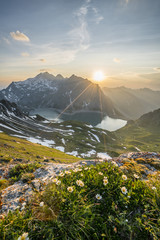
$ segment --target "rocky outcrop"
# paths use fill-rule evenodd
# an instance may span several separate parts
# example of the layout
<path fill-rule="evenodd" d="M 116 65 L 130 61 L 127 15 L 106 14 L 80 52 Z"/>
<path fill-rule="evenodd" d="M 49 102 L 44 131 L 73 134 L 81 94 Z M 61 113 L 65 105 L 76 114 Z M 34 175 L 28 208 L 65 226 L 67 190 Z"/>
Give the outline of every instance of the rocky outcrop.
<path fill-rule="evenodd" d="M 156 174 L 160 168 L 160 154 L 153 152 L 131 152 L 126 154 L 121 154 L 118 158 L 108 159 L 87 160 L 74 163 L 70 164 L 66 164 L 46 163 L 42 163 L 42 167 L 38 168 L 34 173 L 34 179 L 25 183 L 21 180 L 6 188 L 1 191 L 1 211 L 0 209 L 1 214 L 4 214 L 11 210 L 12 211 L 18 208 L 18 209 L 23 210 L 28 201 L 30 201 L 34 193 L 43 191 L 45 186 L 50 182 L 54 181 L 54 178 L 58 177 L 61 172 L 66 171 L 72 170 L 77 171 L 81 171 L 81 167 L 84 166 L 89 167 L 89 165 L 101 164 L 104 160 L 105 161 L 111 162 L 114 166 L 119 167 L 122 171 L 130 173 L 130 172 L 134 173 L 138 173 L 136 178 L 139 178 L 146 181 L 148 175 Z M 6 179 L 9 177 L 8 172 L 14 166 L 12 165 L 6 167 L 1 167 L 0 170 L 1 179 Z"/>

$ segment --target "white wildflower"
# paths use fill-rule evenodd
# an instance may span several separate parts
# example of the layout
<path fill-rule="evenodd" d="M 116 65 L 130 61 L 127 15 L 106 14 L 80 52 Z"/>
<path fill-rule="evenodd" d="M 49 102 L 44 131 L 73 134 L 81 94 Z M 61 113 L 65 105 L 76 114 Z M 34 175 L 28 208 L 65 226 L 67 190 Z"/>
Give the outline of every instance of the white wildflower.
<path fill-rule="evenodd" d="M 18 240 L 29 240 L 28 233 L 23 233 L 22 236 L 19 237 Z"/>
<path fill-rule="evenodd" d="M 97 194 L 96 197 L 97 200 L 101 200 L 102 198 L 103 197 L 99 194 Z"/>
<path fill-rule="evenodd" d="M 59 176 L 62 177 L 66 174 L 62 173 L 64 172 L 60 172 Z"/>
<path fill-rule="evenodd" d="M 56 183 L 56 185 L 60 185 L 61 183 L 61 181 L 59 179 Z"/>
<path fill-rule="evenodd" d="M 52 181 L 54 182 L 52 183 L 57 183 L 58 179 L 56 178 L 55 177 Z"/>
<path fill-rule="evenodd" d="M 134 177 L 137 179 L 140 177 L 136 174 L 134 174 Z"/>
<path fill-rule="evenodd" d="M 123 194 L 127 194 L 127 190 L 126 187 L 122 187 L 121 190 Z"/>
<path fill-rule="evenodd" d="M 73 192 L 73 187 L 69 186 L 71 187 L 68 187 L 67 189 L 70 193 Z"/>
<path fill-rule="evenodd" d="M 108 183 L 108 180 L 109 179 L 105 178 L 103 180 L 103 184 L 105 187 Z"/>
<path fill-rule="evenodd" d="M 79 180 L 77 180 L 76 183 L 78 186 L 83 187 L 84 185 L 83 181 Z"/>
<path fill-rule="evenodd" d="M 122 175 L 122 179 L 125 180 L 127 180 L 127 176 L 126 175 Z"/>
<path fill-rule="evenodd" d="M 42 207 L 44 206 L 44 202 L 40 202 L 39 206 Z"/>

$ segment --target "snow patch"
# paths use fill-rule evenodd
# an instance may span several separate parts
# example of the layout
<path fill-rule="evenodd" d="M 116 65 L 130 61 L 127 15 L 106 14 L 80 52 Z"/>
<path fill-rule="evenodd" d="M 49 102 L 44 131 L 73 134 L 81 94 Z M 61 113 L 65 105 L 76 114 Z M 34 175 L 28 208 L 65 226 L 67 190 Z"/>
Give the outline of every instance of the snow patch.
<path fill-rule="evenodd" d="M 100 140 L 98 136 L 92 133 L 91 133 L 94 138 L 99 142 L 100 142 Z"/>
<path fill-rule="evenodd" d="M 138 151 L 142 151 L 137 147 L 134 148 Z"/>
<path fill-rule="evenodd" d="M 97 153 L 97 157 L 101 159 L 107 159 L 105 160 L 113 159 L 106 153 Z"/>
<path fill-rule="evenodd" d="M 65 148 L 62 146 L 58 146 L 54 147 L 54 148 L 63 152 L 65 151 Z"/>
<path fill-rule="evenodd" d="M 86 153 L 82 153 L 81 155 L 84 159 L 86 157 L 90 157 L 95 154 L 96 154 L 96 151 L 95 150 L 91 150 Z"/>
<path fill-rule="evenodd" d="M 40 144 L 44 146 L 51 147 L 51 145 L 55 144 L 56 143 L 52 140 L 43 139 L 43 140 L 38 139 L 31 137 L 27 137 L 26 139 L 31 142 L 34 143 Z"/>
<path fill-rule="evenodd" d="M 87 127 L 92 128 L 94 126 L 86 124 Z"/>
<path fill-rule="evenodd" d="M 78 152 L 77 151 L 73 151 L 71 152 L 66 152 L 66 154 L 76 156 L 78 155 Z"/>
<path fill-rule="evenodd" d="M 1 123 L 0 122 L 0 126 L 7 129 L 12 130 L 12 131 L 21 133 L 21 131 L 16 130 Z"/>

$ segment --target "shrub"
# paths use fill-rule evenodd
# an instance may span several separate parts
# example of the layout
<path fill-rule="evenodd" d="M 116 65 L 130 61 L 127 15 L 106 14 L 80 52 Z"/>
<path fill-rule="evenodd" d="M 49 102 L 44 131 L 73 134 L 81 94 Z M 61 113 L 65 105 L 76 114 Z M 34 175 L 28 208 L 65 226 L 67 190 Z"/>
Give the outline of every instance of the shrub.
<path fill-rule="evenodd" d="M 21 179 L 25 184 L 25 182 L 29 182 L 35 178 L 33 177 L 35 177 L 33 173 L 23 173 L 21 177 Z"/>
<path fill-rule="evenodd" d="M 8 181 L 5 179 L 0 179 L 0 190 L 1 190 L 5 188 L 9 185 Z"/>
<path fill-rule="evenodd" d="M 41 167 L 41 165 L 37 163 L 31 163 L 29 164 L 19 164 L 13 167 L 9 172 L 9 176 L 13 182 L 16 181 L 20 180 L 23 174 L 26 173 L 33 173 L 37 168 Z"/>

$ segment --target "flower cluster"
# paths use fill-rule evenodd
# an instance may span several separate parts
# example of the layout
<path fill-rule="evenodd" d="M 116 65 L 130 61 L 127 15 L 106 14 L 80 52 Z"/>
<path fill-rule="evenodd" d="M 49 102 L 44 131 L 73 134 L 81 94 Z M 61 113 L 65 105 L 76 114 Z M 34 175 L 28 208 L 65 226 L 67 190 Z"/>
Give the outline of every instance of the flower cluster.
<path fill-rule="evenodd" d="M 79 180 L 77 180 L 76 183 L 78 186 L 83 187 L 84 185 L 83 181 Z"/>
<path fill-rule="evenodd" d="M 106 177 L 105 176 L 103 180 L 103 184 L 105 187 L 108 183 L 108 178 Z"/>

